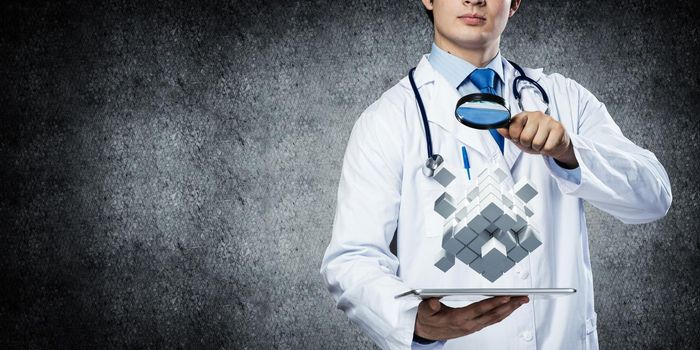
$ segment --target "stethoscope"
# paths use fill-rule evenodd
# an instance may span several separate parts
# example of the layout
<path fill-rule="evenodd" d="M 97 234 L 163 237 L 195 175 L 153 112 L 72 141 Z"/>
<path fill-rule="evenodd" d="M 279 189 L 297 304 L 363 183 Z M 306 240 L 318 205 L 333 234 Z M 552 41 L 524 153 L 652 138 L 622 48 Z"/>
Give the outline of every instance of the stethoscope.
<path fill-rule="evenodd" d="M 471 94 L 463 97 L 458 101 L 455 114 L 456 118 L 463 124 L 467 126 L 479 129 L 486 129 L 506 126 L 510 120 L 510 112 L 505 100 L 499 96 L 487 94 Z M 458 114 L 457 109 L 466 102 L 483 102 L 481 101 L 496 103 L 503 106 L 508 111 L 504 120 L 494 123 L 483 123 L 471 121 Z M 422 99 L 414 80 L 413 74 L 416 68 L 414 67 L 409 72 L 409 78 L 421 115 L 427 143 L 427 147 L 428 157 L 423 168 L 423 172 L 427 177 L 432 177 L 440 166 L 444 161 L 442 156 L 433 152 L 432 139 L 426 112 Z M 541 85 L 534 80 L 528 77 L 520 66 L 509 60 L 508 62 L 514 67 L 519 74 L 513 81 L 512 88 L 514 98 L 518 101 L 519 109 L 523 110 L 521 94 L 518 88 L 520 83 L 524 81 L 536 87 L 538 90 L 546 107 L 545 114 L 549 114 L 549 100 L 548 96 Z M 469 163 L 466 148 L 462 146 L 462 154 L 465 168 L 469 171 Z"/>

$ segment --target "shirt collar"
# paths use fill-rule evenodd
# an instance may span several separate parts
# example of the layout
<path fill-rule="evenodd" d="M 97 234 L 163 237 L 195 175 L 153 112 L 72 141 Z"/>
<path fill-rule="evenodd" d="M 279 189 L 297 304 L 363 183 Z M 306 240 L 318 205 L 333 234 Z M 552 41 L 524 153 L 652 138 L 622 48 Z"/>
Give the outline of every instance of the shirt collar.
<path fill-rule="evenodd" d="M 450 84 L 453 88 L 457 89 L 460 85 L 477 67 L 466 61 L 443 50 L 433 43 L 431 51 L 428 57 L 430 63 Z M 485 68 L 489 68 L 495 71 L 501 82 L 503 82 L 503 66 L 500 52 L 491 60 Z"/>

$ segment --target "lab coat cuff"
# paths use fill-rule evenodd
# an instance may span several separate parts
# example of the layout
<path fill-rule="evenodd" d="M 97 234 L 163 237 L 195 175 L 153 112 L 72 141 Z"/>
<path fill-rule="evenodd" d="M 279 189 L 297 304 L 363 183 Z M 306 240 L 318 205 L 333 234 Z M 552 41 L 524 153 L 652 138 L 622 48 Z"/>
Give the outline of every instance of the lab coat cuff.
<path fill-rule="evenodd" d="M 549 156 L 544 156 L 545 162 L 551 173 L 551 174 L 560 179 L 562 179 L 577 185 L 581 184 L 581 170 L 580 166 L 573 169 L 567 169 L 560 166 L 555 160 L 555 159 Z"/>
<path fill-rule="evenodd" d="M 409 299 L 405 301 L 410 308 L 404 313 L 408 313 L 404 320 L 409 321 L 407 326 L 410 331 L 411 350 L 439 350 L 443 348 L 445 341 L 439 340 L 432 343 L 426 344 L 421 344 L 417 342 L 413 341 L 413 336 L 415 328 L 415 323 L 418 309 L 418 305 L 420 304 L 421 300 L 417 299 Z"/>
<path fill-rule="evenodd" d="M 415 345 L 426 346 L 413 341 L 413 337 L 418 309 L 418 306 L 422 300 L 415 298 L 406 298 L 406 299 L 401 300 L 400 310 L 401 308 L 400 323 L 399 327 L 401 334 L 401 342 L 404 344 L 411 344 L 411 349 L 434 349 L 431 347 L 422 347 L 416 348 Z M 431 343 L 426 345 L 432 345 Z"/>
<path fill-rule="evenodd" d="M 571 134 L 570 138 L 573 148 L 575 156 L 579 165 L 576 169 L 565 169 L 558 165 L 552 157 L 544 156 L 545 163 L 556 183 L 562 193 L 571 195 L 576 193 L 586 181 L 586 173 L 589 171 L 587 167 L 587 160 L 583 155 L 590 149 L 584 140 L 578 135 Z"/>
<path fill-rule="evenodd" d="M 421 344 L 416 342 L 412 342 L 411 349 L 414 350 L 438 350 L 443 348 L 445 343 L 446 342 L 441 340 L 428 344 Z"/>

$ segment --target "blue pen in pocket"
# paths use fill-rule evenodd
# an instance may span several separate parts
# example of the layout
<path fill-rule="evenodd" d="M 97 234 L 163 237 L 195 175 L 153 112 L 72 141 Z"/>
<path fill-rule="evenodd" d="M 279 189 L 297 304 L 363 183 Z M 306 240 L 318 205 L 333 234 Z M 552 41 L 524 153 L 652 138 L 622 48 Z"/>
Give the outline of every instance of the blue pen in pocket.
<path fill-rule="evenodd" d="M 470 171 L 470 167 L 469 163 L 468 154 L 465 146 L 462 146 L 462 154 L 464 167 L 467 173 L 469 181 L 470 179 L 471 181 Z"/>

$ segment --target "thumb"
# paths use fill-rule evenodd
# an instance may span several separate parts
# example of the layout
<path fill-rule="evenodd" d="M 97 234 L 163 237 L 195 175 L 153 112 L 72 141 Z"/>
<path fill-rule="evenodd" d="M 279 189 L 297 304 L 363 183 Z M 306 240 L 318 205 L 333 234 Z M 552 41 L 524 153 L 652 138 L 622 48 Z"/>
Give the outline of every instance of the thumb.
<path fill-rule="evenodd" d="M 499 128 L 495 130 L 502 136 L 507 139 L 511 139 L 508 127 L 503 127 L 505 128 Z"/>
<path fill-rule="evenodd" d="M 439 299 L 435 298 L 432 298 L 428 300 L 428 304 L 431 314 L 434 314 L 440 311 L 441 307 L 442 304 L 440 303 Z"/>

